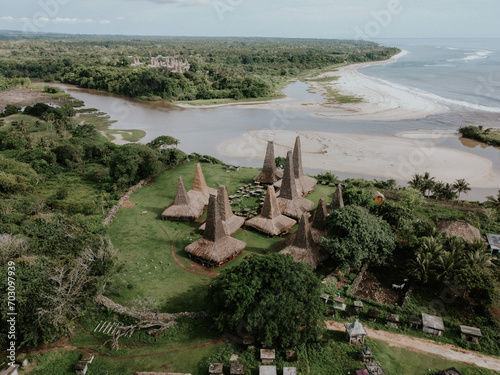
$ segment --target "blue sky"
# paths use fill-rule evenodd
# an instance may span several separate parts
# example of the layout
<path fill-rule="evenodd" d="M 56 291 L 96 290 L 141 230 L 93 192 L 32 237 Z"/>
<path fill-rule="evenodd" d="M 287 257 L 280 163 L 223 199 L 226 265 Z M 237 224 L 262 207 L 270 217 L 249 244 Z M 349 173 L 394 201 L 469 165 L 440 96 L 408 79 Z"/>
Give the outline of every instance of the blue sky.
<path fill-rule="evenodd" d="M 366 39 L 387 38 L 443 38 L 447 37 L 466 38 L 500 37 L 500 24 L 497 20 L 500 13 L 500 1 L 495 0 L 299 0 L 86 0 L 3 0 L 0 12 L 0 29 L 51 32 L 96 34 L 211 36 L 270 36 L 285 37 Z"/>

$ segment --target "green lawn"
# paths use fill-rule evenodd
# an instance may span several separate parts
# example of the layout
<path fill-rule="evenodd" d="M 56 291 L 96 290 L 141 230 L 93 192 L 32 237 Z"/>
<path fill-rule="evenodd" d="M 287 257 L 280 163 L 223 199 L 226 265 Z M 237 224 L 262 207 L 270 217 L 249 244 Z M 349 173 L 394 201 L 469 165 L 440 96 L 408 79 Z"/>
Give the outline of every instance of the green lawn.
<path fill-rule="evenodd" d="M 203 310 L 207 290 L 212 279 L 209 274 L 187 272 L 176 263 L 171 253 L 172 249 L 183 265 L 191 269 L 197 270 L 183 249 L 202 235 L 197 229 L 205 218 L 206 212 L 197 223 L 173 222 L 161 220 L 160 215 L 175 197 L 178 177 L 182 176 L 188 191 L 191 187 L 196 163 L 192 162 L 166 172 L 157 178 L 155 182 L 140 189 L 132 195 L 131 200 L 135 205 L 131 208 L 121 208 L 110 227 L 108 233 L 118 250 L 119 263 L 123 265 L 120 273 L 114 277 L 106 293 L 117 302 L 122 304 L 139 297 L 154 297 L 158 302 L 162 311 L 171 312 Z M 203 163 L 202 167 L 208 186 L 215 187 L 222 183 L 227 187 L 229 196 L 241 186 L 251 182 L 252 178 L 258 174 L 258 169 L 244 168 L 227 173 L 224 166 Z M 241 230 L 234 236 L 247 242 L 247 247 L 243 252 L 242 256 L 215 270 L 215 272 L 237 265 L 247 256 L 261 255 L 273 250 L 278 250 L 282 238 L 266 238 L 252 231 Z M 308 198 L 317 203 L 321 196 L 326 195 L 330 201 L 334 187 L 319 185 Z"/>

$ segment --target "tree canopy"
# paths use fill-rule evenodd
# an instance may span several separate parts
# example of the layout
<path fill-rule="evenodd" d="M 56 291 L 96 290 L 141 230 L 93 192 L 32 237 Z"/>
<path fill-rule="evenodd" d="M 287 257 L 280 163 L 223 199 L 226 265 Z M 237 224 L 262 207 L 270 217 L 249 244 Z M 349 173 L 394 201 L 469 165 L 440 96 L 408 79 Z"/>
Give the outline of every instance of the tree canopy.
<path fill-rule="evenodd" d="M 328 233 L 327 238 L 323 239 L 323 242 L 333 259 L 343 266 L 360 267 L 364 261 L 380 264 L 386 260 L 392 253 L 395 248 L 396 239 L 389 224 L 381 218 L 371 214 L 364 208 L 357 206 L 347 206 L 333 212 L 328 216 L 326 224 Z"/>
<path fill-rule="evenodd" d="M 309 265 L 302 263 L 295 263 L 291 256 L 274 253 L 266 256 L 253 257 L 243 262 L 234 268 L 223 271 L 212 284 L 209 294 L 216 326 L 220 331 L 232 332 L 241 336 L 252 335 L 260 342 L 277 347 L 292 347 L 304 342 L 315 340 L 321 331 L 321 321 L 324 311 L 324 305 L 320 300 L 321 284 Z"/>

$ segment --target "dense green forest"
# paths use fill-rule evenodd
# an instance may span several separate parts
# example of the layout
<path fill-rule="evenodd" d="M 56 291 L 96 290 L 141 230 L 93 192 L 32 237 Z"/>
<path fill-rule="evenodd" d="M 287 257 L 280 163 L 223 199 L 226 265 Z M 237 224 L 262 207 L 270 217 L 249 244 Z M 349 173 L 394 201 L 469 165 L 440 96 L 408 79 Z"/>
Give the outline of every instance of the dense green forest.
<path fill-rule="evenodd" d="M 384 60 L 397 53 L 399 49 L 382 47 L 373 42 L 359 41 L 306 39 L 170 37 L 93 37 L 57 35 L 39 35 L 3 33 L 0 37 L 0 75 L 9 78 L 27 77 L 47 81 L 57 81 L 133 97 L 174 100 L 217 99 L 223 98 L 240 99 L 272 96 L 282 83 L 299 75 L 306 70 L 319 69 L 338 64 Z M 166 68 L 152 68 L 145 66 L 131 67 L 135 58 L 148 63 L 151 57 L 169 56 L 187 60 L 190 65 L 190 70 L 183 73 L 173 72 Z"/>

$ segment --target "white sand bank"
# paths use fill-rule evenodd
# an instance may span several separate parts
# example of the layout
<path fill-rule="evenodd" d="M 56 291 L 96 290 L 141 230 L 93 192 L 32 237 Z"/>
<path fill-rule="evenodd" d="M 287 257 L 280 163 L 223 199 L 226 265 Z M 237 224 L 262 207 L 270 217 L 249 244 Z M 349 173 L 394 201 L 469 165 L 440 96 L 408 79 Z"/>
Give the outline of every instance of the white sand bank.
<path fill-rule="evenodd" d="M 301 137 L 304 167 L 336 172 L 342 172 L 372 176 L 379 178 L 388 178 L 409 181 L 413 174 L 427 171 L 438 180 L 451 183 L 457 179 L 464 178 L 474 187 L 485 188 L 495 188 L 500 186 L 500 173 L 494 170 L 492 161 L 468 152 L 445 147 L 441 145 L 443 137 L 456 136 L 452 134 L 436 133 L 402 133 L 395 136 L 378 136 L 354 134 L 295 131 L 282 131 L 263 130 L 247 132 L 243 137 L 226 141 L 219 145 L 219 152 L 230 157 L 250 157 L 260 159 L 264 158 L 267 141 L 274 140 L 276 156 L 283 156 L 292 148 L 297 134 Z"/>

